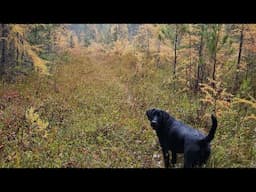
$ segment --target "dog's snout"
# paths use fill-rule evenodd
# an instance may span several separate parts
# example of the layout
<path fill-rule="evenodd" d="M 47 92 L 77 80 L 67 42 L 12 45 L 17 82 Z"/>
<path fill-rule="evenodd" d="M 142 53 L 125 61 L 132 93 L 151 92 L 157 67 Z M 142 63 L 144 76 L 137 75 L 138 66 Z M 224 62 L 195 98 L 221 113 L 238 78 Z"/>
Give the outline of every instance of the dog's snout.
<path fill-rule="evenodd" d="M 156 127 L 157 123 L 157 121 L 151 121 L 151 125 L 152 127 Z"/>

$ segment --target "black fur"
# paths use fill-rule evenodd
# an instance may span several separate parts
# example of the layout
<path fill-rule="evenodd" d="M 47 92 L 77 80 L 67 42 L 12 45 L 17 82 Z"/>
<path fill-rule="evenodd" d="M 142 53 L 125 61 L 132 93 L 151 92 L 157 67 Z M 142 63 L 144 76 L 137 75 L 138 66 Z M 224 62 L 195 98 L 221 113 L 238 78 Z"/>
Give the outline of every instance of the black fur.
<path fill-rule="evenodd" d="M 152 108 L 154 109 L 147 110 L 146 114 L 151 124 L 151 126 L 156 132 L 162 149 L 164 160 L 165 167 L 168 168 L 169 166 L 169 149 L 172 154 L 172 158 L 171 163 L 174 165 L 176 162 L 177 157 L 176 156 L 177 153 L 184 153 L 184 168 L 200 167 L 207 162 L 211 152 L 210 143 L 214 137 L 217 126 L 217 118 L 213 115 L 211 116 L 212 120 L 212 127 L 208 135 L 206 136 L 199 131 L 181 122 L 176 120 L 166 112 L 162 110 Z"/>

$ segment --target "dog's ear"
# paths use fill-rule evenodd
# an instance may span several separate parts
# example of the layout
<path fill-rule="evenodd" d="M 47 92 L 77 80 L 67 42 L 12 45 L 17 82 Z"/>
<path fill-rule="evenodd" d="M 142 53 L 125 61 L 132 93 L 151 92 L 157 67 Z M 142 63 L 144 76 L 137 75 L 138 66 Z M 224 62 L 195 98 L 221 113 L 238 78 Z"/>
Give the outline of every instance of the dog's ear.
<path fill-rule="evenodd" d="M 146 115 L 149 121 L 150 120 L 152 119 L 151 110 L 147 110 L 146 113 Z"/>
<path fill-rule="evenodd" d="M 153 112 L 155 111 L 154 107 L 153 109 L 150 109 L 146 111 L 146 115 L 149 121 L 150 119 L 150 122 L 153 118 Z"/>
<path fill-rule="evenodd" d="M 164 124 L 170 117 L 170 115 L 166 112 L 161 110 L 161 119 Z"/>

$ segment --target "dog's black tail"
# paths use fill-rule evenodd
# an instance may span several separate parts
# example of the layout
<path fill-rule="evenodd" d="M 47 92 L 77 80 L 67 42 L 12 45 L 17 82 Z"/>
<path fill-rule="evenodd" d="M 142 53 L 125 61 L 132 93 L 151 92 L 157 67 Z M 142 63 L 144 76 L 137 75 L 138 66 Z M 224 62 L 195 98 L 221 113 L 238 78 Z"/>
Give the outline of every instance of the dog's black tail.
<path fill-rule="evenodd" d="M 213 139 L 216 131 L 217 125 L 217 119 L 212 113 L 211 117 L 212 121 L 212 126 L 211 130 L 210 130 L 208 135 L 201 141 L 204 143 L 210 143 Z"/>

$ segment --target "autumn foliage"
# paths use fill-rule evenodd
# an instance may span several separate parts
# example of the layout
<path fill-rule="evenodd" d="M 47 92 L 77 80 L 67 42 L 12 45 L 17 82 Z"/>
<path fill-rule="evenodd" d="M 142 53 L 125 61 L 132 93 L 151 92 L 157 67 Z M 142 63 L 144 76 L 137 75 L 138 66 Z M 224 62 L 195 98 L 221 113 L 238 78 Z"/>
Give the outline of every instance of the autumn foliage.
<path fill-rule="evenodd" d="M 206 133 L 211 127 L 210 114 L 216 113 L 219 123 L 215 138 L 212 143 L 212 155 L 206 167 L 255 167 L 256 153 L 255 145 L 256 105 L 256 70 L 255 57 L 256 51 L 255 42 L 256 28 L 254 24 L 0 24 L 0 73 L 1 77 L 0 96 L 0 167 L 163 167 L 161 152 L 155 136 L 146 119 L 145 112 L 148 108 L 153 107 L 164 109 L 178 119 Z"/>

